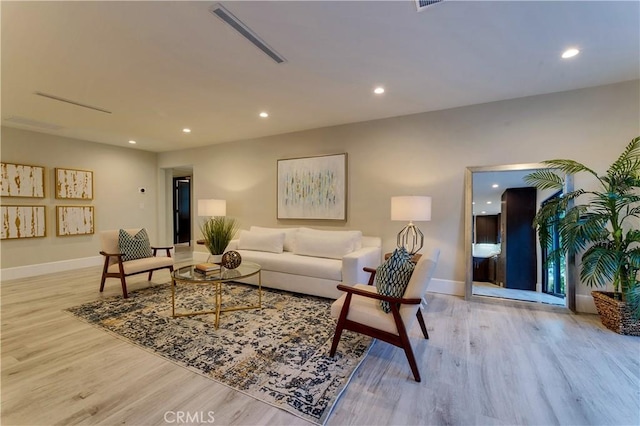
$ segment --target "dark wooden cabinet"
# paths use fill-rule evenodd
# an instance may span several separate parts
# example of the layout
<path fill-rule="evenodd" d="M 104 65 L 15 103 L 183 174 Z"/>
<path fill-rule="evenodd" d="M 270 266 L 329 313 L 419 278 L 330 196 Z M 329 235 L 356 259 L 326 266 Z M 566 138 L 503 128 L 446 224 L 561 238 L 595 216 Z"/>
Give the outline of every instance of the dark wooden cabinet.
<path fill-rule="evenodd" d="M 502 198 L 502 207 L 500 219 L 501 250 L 496 267 L 496 279 L 503 287 L 536 291 L 536 233 L 532 225 L 536 210 L 536 188 L 511 188 L 504 191 Z"/>
<path fill-rule="evenodd" d="M 484 216 L 476 216 L 476 236 L 475 243 L 482 243 L 497 244 L 499 240 L 498 235 L 498 215 L 488 215 Z"/>

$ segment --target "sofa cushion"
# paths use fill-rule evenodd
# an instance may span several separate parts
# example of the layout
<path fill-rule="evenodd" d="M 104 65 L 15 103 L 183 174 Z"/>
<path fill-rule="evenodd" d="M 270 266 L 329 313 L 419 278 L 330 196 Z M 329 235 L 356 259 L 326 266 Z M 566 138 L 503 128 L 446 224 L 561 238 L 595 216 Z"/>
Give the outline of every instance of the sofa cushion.
<path fill-rule="evenodd" d="M 174 262 L 173 258 L 164 256 L 162 257 L 153 257 L 143 258 L 129 261 L 123 263 L 123 267 L 125 275 L 130 275 L 145 271 L 172 266 Z M 117 263 L 109 266 L 107 272 L 110 273 L 119 273 L 119 266 Z"/>
<path fill-rule="evenodd" d="M 124 229 L 119 229 L 119 236 L 118 240 L 119 250 L 122 255 L 122 261 L 128 261 L 138 259 L 152 257 L 152 251 L 150 245 L 149 238 L 145 228 L 143 228 L 134 235 L 132 235 Z"/>
<path fill-rule="evenodd" d="M 272 232 L 285 232 L 285 237 L 283 247 L 283 251 L 293 252 L 295 247 L 296 235 L 298 231 L 298 228 L 272 228 L 256 226 L 251 226 L 250 231 L 254 231 L 261 232 L 259 231 Z"/>
<path fill-rule="evenodd" d="M 322 230 L 310 228 L 300 227 L 298 233 L 313 233 L 328 236 L 332 235 L 339 236 L 348 235 L 352 237 L 353 245 L 353 251 L 362 248 L 362 231 L 342 231 L 326 230 Z"/>
<path fill-rule="evenodd" d="M 242 230 L 239 236 L 238 248 L 242 250 L 250 250 L 277 253 L 282 253 L 284 244 L 285 232 L 250 231 Z"/>
<path fill-rule="evenodd" d="M 411 256 L 403 246 L 394 250 L 391 256 L 381 265 L 376 269 L 375 284 L 379 294 L 399 298 L 403 296 L 413 272 L 415 265 L 411 260 Z M 387 313 L 391 312 L 390 304 L 386 301 L 380 301 L 381 306 L 383 311 Z"/>
<path fill-rule="evenodd" d="M 296 237 L 295 254 L 305 256 L 309 256 L 336 259 L 342 259 L 345 255 L 354 251 L 354 245 L 353 236 L 344 234 L 342 235 L 332 234 L 326 235 L 314 233 L 299 233 Z"/>
<path fill-rule="evenodd" d="M 261 265 L 263 271 L 270 271 L 318 278 L 336 281 L 342 281 L 342 260 L 304 256 L 300 256 L 289 252 L 277 253 L 239 249 L 238 251 L 241 255 L 243 260 L 257 263 Z"/>

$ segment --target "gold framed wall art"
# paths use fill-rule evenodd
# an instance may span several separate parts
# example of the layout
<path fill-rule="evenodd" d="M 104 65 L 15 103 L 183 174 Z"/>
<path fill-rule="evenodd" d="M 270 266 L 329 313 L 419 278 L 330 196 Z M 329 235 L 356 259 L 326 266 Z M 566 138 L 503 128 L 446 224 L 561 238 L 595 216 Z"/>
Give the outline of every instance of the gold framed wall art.
<path fill-rule="evenodd" d="M 94 234 L 94 206 L 56 206 L 56 224 L 57 236 L 62 236 L 85 235 Z"/>
<path fill-rule="evenodd" d="M 1 205 L 0 210 L 2 221 L 2 226 L 0 239 L 16 239 L 46 237 L 46 221 L 45 206 L 27 205 Z"/>
<path fill-rule="evenodd" d="M 72 199 L 89 200 L 93 199 L 93 172 L 86 170 L 69 169 L 61 168 L 55 168 L 55 197 L 58 199 Z"/>
<path fill-rule="evenodd" d="M 309 219 L 346 220 L 347 194 L 347 153 L 340 154 L 277 160 L 277 219 Z"/>
<path fill-rule="evenodd" d="M 8 197 L 45 198 L 44 182 L 45 168 L 40 166 L 28 165 L 1 162 L 0 165 L 0 195 Z"/>

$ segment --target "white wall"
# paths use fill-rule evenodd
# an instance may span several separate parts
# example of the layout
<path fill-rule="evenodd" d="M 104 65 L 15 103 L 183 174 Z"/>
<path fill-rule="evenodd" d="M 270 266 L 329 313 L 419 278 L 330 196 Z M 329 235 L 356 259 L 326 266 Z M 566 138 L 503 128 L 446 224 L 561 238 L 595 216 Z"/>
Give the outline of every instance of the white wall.
<path fill-rule="evenodd" d="M 193 164 L 194 198 L 223 198 L 228 200 L 228 214 L 237 217 L 244 228 L 253 224 L 267 226 L 303 225 L 320 227 L 358 229 L 369 235 L 382 236 L 384 251 L 394 248 L 396 234 L 405 224 L 390 221 L 390 197 L 396 195 L 429 195 L 433 197 L 432 221 L 418 224 L 429 244 L 439 246 L 442 251 L 435 278 L 456 282 L 461 290 L 465 276 L 464 237 L 464 167 L 522 163 L 533 163 L 552 158 L 573 158 L 603 172 L 632 138 L 640 134 L 639 81 L 632 82 L 504 101 L 440 111 L 312 130 L 187 150 L 161 153 L 158 159 L 161 169 Z M 349 157 L 348 219 L 345 223 L 294 221 L 277 221 L 276 216 L 276 164 L 278 159 L 338 153 L 347 152 Z M 578 292 L 588 293 L 588 289 L 580 288 Z"/>
<path fill-rule="evenodd" d="M 11 128 L 1 127 L 1 162 L 38 165 L 46 167 L 45 199 L 2 198 L 2 204 L 33 204 L 46 206 L 47 234 L 46 238 L 35 238 L 16 240 L 2 240 L 0 244 L 1 256 L 0 261 L 3 269 L 53 262 L 60 262 L 99 256 L 100 245 L 97 231 L 127 227 L 147 227 L 153 241 L 157 234 L 157 155 L 153 153 L 78 140 Z M 89 170 L 93 171 L 94 185 L 94 199 L 89 201 L 71 200 L 56 200 L 54 189 L 54 171 L 55 167 Z M 56 237 L 55 205 L 91 205 L 95 207 L 95 223 L 96 235 Z M 138 191 L 139 186 L 148 190 L 143 196 Z"/>
<path fill-rule="evenodd" d="M 48 205 L 49 232 L 47 238 L 0 242 L 2 268 L 79 258 L 96 254 L 99 249 L 97 236 L 56 238 L 53 217 L 53 167 L 62 167 L 94 170 L 97 230 L 128 226 L 145 226 L 164 243 L 171 237 L 169 169 L 187 166 L 193 169 L 193 198 L 223 198 L 228 200 L 228 214 L 237 217 L 244 229 L 252 225 L 275 226 L 300 225 L 341 229 L 361 229 L 365 234 L 382 236 L 384 252 L 393 249 L 397 233 L 405 224 L 390 221 L 390 197 L 396 195 L 429 195 L 433 197 L 432 221 L 417 224 L 424 233 L 428 244 L 439 246 L 443 252 L 435 275 L 439 282 L 452 282 L 462 295 L 465 275 L 464 239 L 464 175 L 465 167 L 536 162 L 551 158 L 573 158 L 603 172 L 632 138 L 640 134 L 640 83 L 634 81 L 618 84 L 386 119 L 293 133 L 200 148 L 155 154 L 2 127 L 2 161 L 45 165 L 47 169 L 47 199 L 33 203 Z M 349 154 L 349 173 L 348 218 L 346 222 L 298 221 L 277 221 L 276 216 L 276 164 L 278 159 L 337 153 Z M 150 189 L 143 198 L 137 192 L 139 185 Z M 580 286 L 579 293 L 586 295 L 590 290 Z M 194 231 L 197 239 L 197 218 L 194 218 Z M 576 187 L 584 182 L 578 177 Z"/>

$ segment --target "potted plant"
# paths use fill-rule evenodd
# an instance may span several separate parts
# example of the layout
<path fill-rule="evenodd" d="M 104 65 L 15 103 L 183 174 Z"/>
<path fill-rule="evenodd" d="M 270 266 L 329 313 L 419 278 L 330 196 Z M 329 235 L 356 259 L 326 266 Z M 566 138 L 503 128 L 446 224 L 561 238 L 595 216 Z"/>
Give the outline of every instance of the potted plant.
<path fill-rule="evenodd" d="M 577 189 L 551 199 L 541 207 L 535 217 L 533 226 L 537 228 L 541 245 L 551 248 L 552 236 L 549 231 L 553 225 L 557 225 L 560 237 L 559 248 L 549 254 L 552 259 L 564 255 L 573 255 L 581 253 L 580 279 L 582 283 L 591 287 L 612 284 L 614 292 L 591 291 L 603 324 L 618 333 L 640 335 L 640 283 L 637 276 L 640 266 L 640 232 L 639 228 L 640 208 L 640 137 L 636 137 L 626 147 L 622 153 L 603 175 L 576 161 L 564 159 L 549 160 L 542 162 L 551 168 L 533 172 L 525 178 L 526 182 L 540 189 L 564 189 L 564 174 L 587 173 L 595 178 L 595 189 Z"/>
<path fill-rule="evenodd" d="M 213 257 L 211 261 L 215 263 L 220 262 L 221 257 L 229 243 L 232 239 L 237 229 L 236 223 L 235 219 L 224 216 L 216 216 L 207 220 L 201 225 L 200 229 L 204 239 L 205 245 Z"/>

